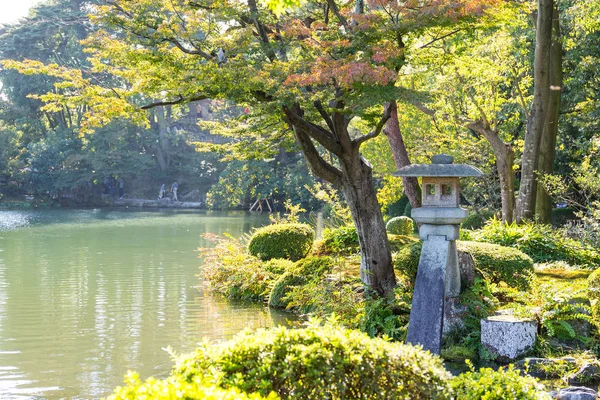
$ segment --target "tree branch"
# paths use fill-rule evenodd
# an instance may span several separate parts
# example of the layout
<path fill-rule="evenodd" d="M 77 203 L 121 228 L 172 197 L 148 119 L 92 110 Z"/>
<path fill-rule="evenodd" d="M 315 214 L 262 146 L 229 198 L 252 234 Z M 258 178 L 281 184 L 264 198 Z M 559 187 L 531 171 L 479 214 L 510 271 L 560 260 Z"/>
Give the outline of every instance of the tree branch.
<path fill-rule="evenodd" d="M 334 187 L 339 188 L 341 185 L 342 174 L 340 170 L 328 163 L 321 157 L 308 134 L 301 128 L 292 125 L 296 140 L 301 149 L 310 168 L 314 174 L 332 184 Z"/>
<path fill-rule="evenodd" d="M 391 116 L 391 110 L 392 106 L 390 102 L 384 109 L 384 112 L 380 120 L 373 131 L 365 135 L 361 136 L 357 138 L 352 141 L 354 147 L 358 149 L 363 143 L 378 136 L 381 132 L 386 123 Z"/>
<path fill-rule="evenodd" d="M 320 144 L 326 149 L 339 157 L 342 153 L 342 149 L 340 145 L 328 131 L 323 128 L 304 119 L 297 113 L 286 107 L 283 110 L 289 124 L 296 128 L 300 128 L 302 131 Z"/>
<path fill-rule="evenodd" d="M 187 103 L 195 101 L 203 100 L 209 98 L 208 96 L 204 95 L 200 95 L 186 98 L 180 95 L 178 99 L 170 101 L 161 101 L 148 104 L 139 108 L 146 110 L 161 106 L 172 105 Z"/>

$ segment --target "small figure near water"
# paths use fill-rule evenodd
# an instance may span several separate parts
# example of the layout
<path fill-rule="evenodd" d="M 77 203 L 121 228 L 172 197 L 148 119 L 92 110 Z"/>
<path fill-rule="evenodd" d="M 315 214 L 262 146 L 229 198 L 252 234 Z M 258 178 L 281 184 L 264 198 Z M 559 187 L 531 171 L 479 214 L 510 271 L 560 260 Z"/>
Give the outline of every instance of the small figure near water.
<path fill-rule="evenodd" d="M 156 199 L 162 199 L 164 197 L 165 189 L 165 185 L 164 183 L 160 186 L 158 198 Z"/>
<path fill-rule="evenodd" d="M 124 190 L 124 181 L 120 176 L 117 182 L 119 195 L 119 199 L 121 199 L 123 198 Z"/>
<path fill-rule="evenodd" d="M 171 191 L 173 194 L 173 201 L 178 201 L 177 194 L 178 187 L 178 183 L 176 180 L 171 186 Z"/>

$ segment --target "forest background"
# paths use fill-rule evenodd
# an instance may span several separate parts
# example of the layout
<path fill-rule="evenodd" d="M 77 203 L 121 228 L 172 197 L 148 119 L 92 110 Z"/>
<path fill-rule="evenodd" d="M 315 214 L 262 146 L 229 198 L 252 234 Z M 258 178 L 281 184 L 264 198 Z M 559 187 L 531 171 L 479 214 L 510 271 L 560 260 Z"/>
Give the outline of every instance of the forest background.
<path fill-rule="evenodd" d="M 313 211 L 324 204 L 323 179 L 313 178 L 296 142 L 282 135 L 282 126 L 265 117 L 260 123 L 250 115 L 272 112 L 230 99 L 195 99 L 190 95 L 177 102 L 137 95 L 133 102 L 146 109 L 143 122 L 124 119 L 125 110 L 95 112 L 93 100 L 58 101 L 78 93 L 72 71 L 77 71 L 97 88 L 111 89 L 123 84 L 122 77 L 109 69 L 100 70 L 85 47 L 94 47 L 93 37 L 108 26 L 89 21 L 94 1 L 56 0 L 40 4 L 18 23 L 3 26 L 0 31 L 0 59 L 5 60 L 0 75 L 0 189 L 5 199 L 26 194 L 67 203 L 93 204 L 101 195 L 105 178 L 124 178 L 127 196 L 153 198 L 161 184 L 179 180 L 182 199 L 206 200 L 208 207 L 221 209 L 246 208 L 258 198 L 270 198 L 280 207 L 286 199 Z M 431 155 L 443 152 L 455 155 L 456 161 L 477 165 L 487 174 L 483 181 L 472 182 L 464 190 L 463 201 L 478 210 L 502 210 L 504 220 L 514 220 L 515 194 L 522 192 L 522 175 L 526 134 L 535 120 L 535 56 L 538 7 L 535 2 L 472 2 L 463 4 L 463 9 L 431 9 L 431 22 L 408 25 L 402 49 L 364 45 L 372 60 L 363 76 L 382 66 L 398 72 L 392 91 L 371 90 L 367 96 L 381 96 L 380 105 L 398 103 L 388 108 L 384 134 L 371 138 L 359 149 L 373 168 L 373 179 L 381 209 L 387 217 L 407 213 L 407 198 L 402 198 L 404 188 L 412 185 L 390 175 L 407 162 L 428 162 Z M 551 211 L 540 204 L 567 205 L 566 214 L 594 217 L 598 207 L 600 134 L 598 129 L 599 77 L 597 72 L 600 7 L 597 1 L 545 1 L 556 24 L 551 29 L 560 79 L 553 87 L 555 113 L 558 117 L 555 139 L 537 156 L 533 167 L 540 187 L 535 217 L 548 223 Z M 380 113 L 366 107 L 347 127 L 351 137 L 368 136 Z M 340 17 L 340 26 L 361 3 L 336 4 L 324 2 L 325 19 Z M 331 151 L 318 143 L 318 152 L 337 166 Z M 307 35 L 297 25 L 280 36 Z M 344 47 L 330 39 L 332 53 Z M 187 38 L 190 44 L 208 42 L 202 38 Z M 213 53 L 214 60 L 229 55 Z M 356 58 L 357 48 L 346 51 Z M 168 42 L 173 49 L 182 43 Z M 373 9 L 386 5 L 368 4 Z M 352 84 L 366 84 L 362 78 Z M 57 98 L 43 97 L 52 92 Z M 107 106 L 98 102 L 95 109 Z"/>

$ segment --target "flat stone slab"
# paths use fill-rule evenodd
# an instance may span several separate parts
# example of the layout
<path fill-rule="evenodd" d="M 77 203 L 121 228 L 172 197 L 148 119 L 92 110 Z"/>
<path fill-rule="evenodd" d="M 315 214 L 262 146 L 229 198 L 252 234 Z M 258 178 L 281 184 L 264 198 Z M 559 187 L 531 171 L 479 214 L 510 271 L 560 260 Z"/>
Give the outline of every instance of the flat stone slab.
<path fill-rule="evenodd" d="M 497 316 L 492 316 L 481 320 L 481 342 L 482 346 L 495 356 L 497 361 L 502 362 L 508 362 L 514 360 L 532 349 L 535 343 L 537 331 L 537 322 L 532 319 L 528 319 L 518 318 L 511 315 L 501 315 Z"/>
<path fill-rule="evenodd" d="M 428 240 L 424 241 L 419 262 L 413 297 L 407 336 L 407 342 L 416 345 L 422 345 L 424 350 L 428 350 L 435 354 L 440 354 L 444 311 L 445 287 L 445 278 L 451 243 L 442 236 L 431 236 Z"/>
<path fill-rule="evenodd" d="M 412 218 L 418 223 L 436 225 L 459 225 L 468 215 L 468 211 L 458 207 L 419 207 L 421 208 L 412 209 L 411 214 Z"/>

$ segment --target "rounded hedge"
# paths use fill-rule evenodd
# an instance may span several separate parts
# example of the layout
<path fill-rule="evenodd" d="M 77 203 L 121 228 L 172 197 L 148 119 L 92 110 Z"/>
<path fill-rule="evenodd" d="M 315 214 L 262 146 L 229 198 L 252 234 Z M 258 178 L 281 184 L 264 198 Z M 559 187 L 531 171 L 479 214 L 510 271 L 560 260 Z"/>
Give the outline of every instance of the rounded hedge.
<path fill-rule="evenodd" d="M 588 296 L 591 305 L 592 315 L 595 321 L 600 321 L 600 268 L 593 271 L 589 276 L 587 280 L 588 284 Z"/>
<path fill-rule="evenodd" d="M 333 269 L 334 263 L 330 257 L 308 257 L 297 262 L 288 270 L 279 277 L 274 283 L 269 296 L 268 302 L 269 306 L 279 308 L 286 308 L 289 303 L 284 297 L 290 292 L 293 287 L 300 286 L 319 279 L 324 275 L 328 273 Z"/>
<path fill-rule="evenodd" d="M 235 388 L 223 389 L 209 383 L 202 383 L 200 375 L 188 381 L 180 376 L 175 375 L 163 380 L 158 380 L 154 378 L 148 378 L 145 382 L 141 382 L 138 374 L 130 372 L 125 379 L 126 386 L 116 388 L 112 396 L 108 396 L 108 400 L 167 400 L 176 399 L 199 400 L 272 400 L 279 398 L 274 394 L 264 397 L 259 394 L 246 394 Z"/>
<path fill-rule="evenodd" d="M 289 223 L 287 224 L 273 224 L 257 229 L 253 234 L 248 245 L 248 249 L 251 254 L 263 260 L 268 260 L 276 258 L 286 259 L 296 261 L 306 256 L 312 247 L 314 239 L 314 231 L 308 224 Z"/>
<path fill-rule="evenodd" d="M 391 219 L 387 222 L 386 227 L 387 232 L 391 234 L 398 235 L 411 235 L 414 231 L 414 223 L 412 219 L 406 216 L 399 216 Z"/>
<path fill-rule="evenodd" d="M 357 231 L 354 225 L 347 225 L 332 229 L 328 228 L 323 231 L 323 240 L 321 244 L 321 252 L 326 254 L 347 255 L 358 253 L 360 249 Z"/>
<path fill-rule="evenodd" d="M 270 274 L 277 276 L 281 275 L 287 271 L 293 268 L 295 262 L 285 259 L 272 259 L 267 261 L 262 264 L 262 268 Z"/>
<path fill-rule="evenodd" d="M 449 399 L 451 395 L 449 384 L 450 375 L 444 368 L 440 359 L 417 347 L 368 337 L 365 333 L 336 326 L 325 326 L 300 329 L 287 329 L 283 327 L 240 334 L 230 341 L 217 345 L 204 345 L 193 354 L 179 360 L 174 373 L 187 379 L 200 375 L 211 378 L 218 385 L 226 389 L 236 388 L 244 392 L 265 395 L 274 392 L 284 399 Z"/>
<path fill-rule="evenodd" d="M 524 377 L 519 370 L 515 370 L 512 365 L 507 368 L 501 368 L 496 371 L 490 368 L 481 368 L 478 372 L 472 371 L 461 374 L 452 379 L 451 384 L 455 394 L 455 399 L 466 400 L 479 400 L 483 399 L 494 400 L 533 400 L 550 399 L 550 396 L 542 390 L 538 390 L 536 379 L 526 375 Z"/>
<path fill-rule="evenodd" d="M 527 289 L 530 285 L 534 270 L 531 258 L 522 252 L 516 249 L 493 244 L 467 241 L 457 241 L 457 249 L 459 253 L 467 253 L 473 258 L 474 266 L 481 274 L 492 282 L 497 283 L 502 281 L 511 286 L 520 289 Z M 422 243 L 417 243 L 400 250 L 394 258 L 394 264 L 395 268 L 404 273 L 414 282 L 417 273 L 419 260 L 421 252 Z"/>

